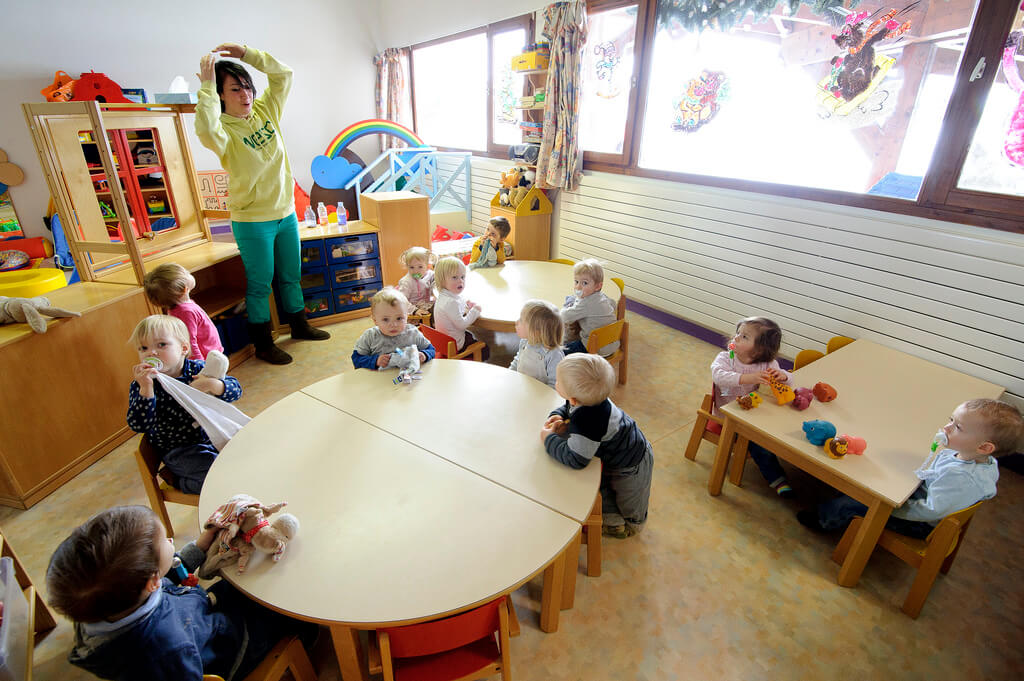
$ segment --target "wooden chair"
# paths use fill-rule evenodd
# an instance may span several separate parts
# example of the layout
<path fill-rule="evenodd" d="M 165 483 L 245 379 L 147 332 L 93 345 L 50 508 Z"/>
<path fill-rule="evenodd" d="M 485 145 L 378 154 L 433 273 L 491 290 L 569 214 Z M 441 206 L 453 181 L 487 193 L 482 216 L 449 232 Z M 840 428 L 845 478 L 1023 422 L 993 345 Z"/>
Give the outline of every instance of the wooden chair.
<path fill-rule="evenodd" d="M 435 349 L 437 359 L 459 359 L 470 358 L 474 361 L 482 361 L 482 350 L 486 347 L 485 343 L 478 341 L 466 346 L 459 353 L 455 340 L 431 327 L 426 325 L 420 325 L 419 329 Z"/>
<path fill-rule="evenodd" d="M 628 322 L 620 319 L 610 324 L 598 328 L 591 332 L 587 341 L 586 348 L 588 353 L 597 354 L 599 349 L 616 341 L 620 342 L 619 348 L 609 356 L 605 358 L 608 362 L 619 367 L 618 383 L 622 385 L 626 384 L 628 373 L 628 335 L 629 327 Z"/>
<path fill-rule="evenodd" d="M 193 506 L 199 506 L 199 495 L 185 493 L 171 487 L 159 476 L 161 464 L 161 460 L 159 455 L 144 434 L 135 455 L 143 486 L 146 491 L 152 509 L 159 517 L 164 525 L 169 538 L 173 538 L 173 530 L 171 522 L 165 503 L 169 502 Z"/>
<path fill-rule="evenodd" d="M 293 681 L 317 681 L 317 675 L 308 656 L 301 642 L 297 636 L 289 636 L 279 641 L 263 660 L 250 674 L 245 677 L 244 681 L 279 681 L 290 670 Z M 203 675 L 203 681 L 224 681 L 222 677 L 215 675 Z"/>
<path fill-rule="evenodd" d="M 379 654 L 384 681 L 413 681 L 417 679 L 430 679 L 434 681 L 466 681 L 500 674 L 504 681 L 511 680 L 509 643 L 510 631 L 509 597 L 503 596 L 495 600 L 466 612 L 442 619 L 399 627 L 378 629 L 376 637 L 370 636 L 370 670 L 373 674 L 375 657 Z"/>
<path fill-rule="evenodd" d="M 834 336 L 827 342 L 826 352 L 831 353 L 854 341 L 855 339 L 843 336 Z"/>
<path fill-rule="evenodd" d="M 587 548 L 587 576 L 592 577 L 601 577 L 601 541 L 603 520 L 602 509 L 602 495 L 598 492 L 590 514 L 583 524 L 582 537 L 582 542 Z"/>
<path fill-rule="evenodd" d="M 555 259 L 551 259 L 549 262 L 568 265 L 574 265 L 576 262 L 570 259 L 557 258 Z"/>
<path fill-rule="evenodd" d="M 626 298 L 624 294 L 624 280 L 612 276 L 611 281 L 617 285 L 620 291 L 620 296 L 617 304 L 616 313 L 616 320 L 622 320 L 625 318 L 626 306 Z"/>
<path fill-rule="evenodd" d="M 817 350 L 807 349 L 800 351 L 796 356 L 793 363 L 793 370 L 795 371 L 825 356 L 825 354 Z"/>
<path fill-rule="evenodd" d="M 26 603 L 19 607 L 14 605 L 13 601 L 4 609 L 3 616 L 13 618 L 6 624 L 15 626 L 10 629 L 11 633 L 18 631 L 24 631 L 24 638 L 19 640 L 9 639 L 6 643 L 12 661 L 21 656 L 13 654 L 15 647 L 23 647 L 25 664 L 23 678 L 27 681 L 31 681 L 34 651 L 34 646 L 56 627 L 56 621 L 52 612 L 39 594 L 13 549 L 0 530 L 0 556 L 9 559 L 13 574 L 8 575 L 8 579 L 14 579 L 17 584 L 11 587 L 20 589 Z"/>
<path fill-rule="evenodd" d="M 877 543 L 905 562 L 917 569 L 917 574 L 902 607 L 902 611 L 912 618 L 917 618 L 939 572 L 948 573 L 958 552 L 973 516 L 983 502 L 979 502 L 971 506 L 946 516 L 925 539 L 917 539 L 884 529 Z M 833 553 L 832 560 L 842 565 L 863 520 L 860 516 L 851 522 Z"/>
<path fill-rule="evenodd" d="M 409 314 L 407 318 L 407 323 L 415 326 L 432 324 L 432 314 L 428 312 L 425 314 Z"/>
<path fill-rule="evenodd" d="M 723 420 L 712 413 L 717 393 L 717 387 L 713 385 L 712 392 L 704 395 L 701 405 L 697 410 L 696 420 L 684 455 L 689 460 L 695 460 L 698 449 L 702 439 L 717 445 L 719 441 L 719 437 L 722 430 Z"/>

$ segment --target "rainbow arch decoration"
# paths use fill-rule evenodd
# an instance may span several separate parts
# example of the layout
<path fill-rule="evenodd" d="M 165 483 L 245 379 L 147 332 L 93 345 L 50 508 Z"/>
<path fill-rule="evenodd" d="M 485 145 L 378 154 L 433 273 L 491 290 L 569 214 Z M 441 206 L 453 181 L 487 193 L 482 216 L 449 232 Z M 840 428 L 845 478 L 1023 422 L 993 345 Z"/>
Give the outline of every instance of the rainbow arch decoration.
<path fill-rule="evenodd" d="M 373 134 L 382 134 L 397 137 L 412 147 L 427 146 L 423 140 L 412 130 L 396 122 L 383 119 L 366 119 L 352 124 L 341 131 L 326 148 L 325 155 L 330 158 L 335 158 L 338 153 L 356 139 Z"/>

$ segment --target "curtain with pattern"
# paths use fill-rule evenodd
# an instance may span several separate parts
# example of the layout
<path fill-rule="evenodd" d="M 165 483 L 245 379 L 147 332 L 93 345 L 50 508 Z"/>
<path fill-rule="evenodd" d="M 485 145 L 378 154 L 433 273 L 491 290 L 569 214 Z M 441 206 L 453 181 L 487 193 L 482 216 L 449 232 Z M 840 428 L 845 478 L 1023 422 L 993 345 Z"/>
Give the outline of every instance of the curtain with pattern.
<path fill-rule="evenodd" d="M 542 138 L 537 170 L 536 184 L 542 188 L 562 188 L 572 191 L 577 190 L 582 174 L 583 154 L 579 144 L 579 109 L 581 98 L 582 55 L 587 35 L 587 20 L 584 0 L 553 3 L 545 9 L 543 34 L 550 43 L 550 59 L 547 77 Z"/>
<path fill-rule="evenodd" d="M 377 77 L 375 86 L 376 118 L 393 121 L 411 128 L 411 92 L 407 77 L 409 66 L 410 48 L 389 48 L 374 57 L 374 63 L 377 69 Z M 381 150 L 406 147 L 406 143 L 392 135 L 380 135 Z"/>

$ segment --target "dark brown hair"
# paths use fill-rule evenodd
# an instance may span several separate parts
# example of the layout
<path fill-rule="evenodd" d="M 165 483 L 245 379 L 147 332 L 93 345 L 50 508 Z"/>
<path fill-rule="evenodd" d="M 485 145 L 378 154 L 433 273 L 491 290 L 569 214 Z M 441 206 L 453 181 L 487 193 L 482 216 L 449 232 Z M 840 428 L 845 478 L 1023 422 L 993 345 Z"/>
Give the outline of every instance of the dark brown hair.
<path fill-rule="evenodd" d="M 216 87 L 218 95 L 223 95 L 224 83 L 227 76 L 234 76 L 242 86 L 252 92 L 253 98 L 256 96 L 256 90 L 250 75 L 244 67 L 236 62 L 224 60 L 220 60 L 215 63 L 215 69 Z M 221 108 L 222 112 L 225 110 L 223 98 L 221 101 Z"/>
<path fill-rule="evenodd" d="M 138 603 L 148 581 L 159 570 L 159 554 L 157 544 L 160 526 L 158 518 L 149 508 L 141 506 L 119 506 L 99 513 L 77 528 L 58 547 L 51 558 L 46 577 L 50 605 L 76 622 L 98 622 L 128 610 Z"/>
<path fill-rule="evenodd" d="M 748 317 L 738 322 L 736 328 L 737 334 L 743 325 L 748 325 L 756 329 L 756 336 L 754 340 L 754 355 L 751 363 L 770 362 L 777 357 L 781 344 L 782 331 L 780 327 L 773 321 L 764 317 Z"/>
<path fill-rule="evenodd" d="M 510 234 L 511 228 L 509 221 L 504 217 L 498 217 L 490 218 L 489 224 L 494 227 L 503 240 Z"/>

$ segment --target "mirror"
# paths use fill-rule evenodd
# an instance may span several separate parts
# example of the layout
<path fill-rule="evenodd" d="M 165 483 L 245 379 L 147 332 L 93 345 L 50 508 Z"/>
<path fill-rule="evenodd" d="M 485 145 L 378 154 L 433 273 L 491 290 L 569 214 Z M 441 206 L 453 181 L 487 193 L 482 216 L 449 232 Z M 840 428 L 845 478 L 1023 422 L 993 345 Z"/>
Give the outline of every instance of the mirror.
<path fill-rule="evenodd" d="M 0 239 L 23 235 L 22 229 L 13 205 L 9 191 L 5 191 L 0 197 Z"/>

